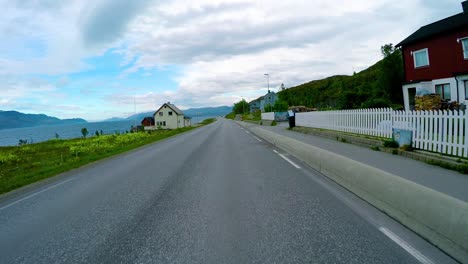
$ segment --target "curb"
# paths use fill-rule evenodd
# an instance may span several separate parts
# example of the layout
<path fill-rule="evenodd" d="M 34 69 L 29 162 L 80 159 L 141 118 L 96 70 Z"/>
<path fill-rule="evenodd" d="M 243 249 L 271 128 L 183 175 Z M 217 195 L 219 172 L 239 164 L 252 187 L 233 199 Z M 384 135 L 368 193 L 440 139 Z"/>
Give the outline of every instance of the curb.
<path fill-rule="evenodd" d="M 253 133 L 294 156 L 347 189 L 412 230 L 462 263 L 468 263 L 468 204 L 455 198 L 381 170 L 328 151 L 270 131 L 254 126 L 248 126 L 238 121 L 237 123 L 250 129 Z"/>
<path fill-rule="evenodd" d="M 383 140 L 374 139 L 363 137 L 350 135 L 342 132 L 326 130 L 328 131 L 321 131 L 318 129 L 313 129 L 301 127 L 294 127 L 293 131 L 300 133 L 322 137 L 340 141 L 363 147 L 370 148 L 377 151 L 381 151 L 395 155 L 399 155 L 408 158 L 420 161 L 448 169 L 457 171 L 463 174 L 467 174 L 468 168 L 466 162 L 458 161 L 456 157 L 444 157 L 436 153 L 426 152 L 418 150 L 409 151 L 393 148 L 385 148 L 383 145 Z"/>

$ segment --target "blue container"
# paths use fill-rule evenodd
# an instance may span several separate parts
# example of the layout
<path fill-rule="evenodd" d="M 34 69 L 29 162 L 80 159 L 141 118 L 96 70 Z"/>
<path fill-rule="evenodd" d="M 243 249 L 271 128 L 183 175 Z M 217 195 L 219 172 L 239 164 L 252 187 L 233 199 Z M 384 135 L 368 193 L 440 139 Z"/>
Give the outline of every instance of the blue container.
<path fill-rule="evenodd" d="M 412 131 L 410 130 L 401 129 L 393 128 L 393 140 L 397 142 L 399 145 L 399 147 L 401 147 L 405 145 L 407 145 L 411 146 L 412 144 Z"/>

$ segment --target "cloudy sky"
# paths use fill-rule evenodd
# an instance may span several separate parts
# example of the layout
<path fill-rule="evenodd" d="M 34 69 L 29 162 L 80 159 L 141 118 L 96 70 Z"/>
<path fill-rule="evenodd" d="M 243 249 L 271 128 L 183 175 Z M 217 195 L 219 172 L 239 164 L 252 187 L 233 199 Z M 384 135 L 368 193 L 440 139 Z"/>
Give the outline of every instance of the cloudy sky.
<path fill-rule="evenodd" d="M 288 87 L 336 74 L 347 74 L 364 69 L 381 59 L 380 46 L 387 43 L 397 43 L 423 25 L 461 12 L 461 0 L 408 0 L 404 1 L 382 0 L 281 0 L 170 0 L 164 1 L 84 0 L 0 0 L 1 9 L 0 26 L 0 110 L 15 110 L 28 113 L 42 113 L 63 118 L 81 117 L 92 121 L 112 117 L 125 117 L 134 113 L 134 99 L 137 112 L 155 110 L 161 103 L 169 101 L 182 108 L 229 105 L 241 98 L 253 99 L 266 92 L 266 73 L 270 73 L 270 84 L 275 92 L 282 82 Z"/>

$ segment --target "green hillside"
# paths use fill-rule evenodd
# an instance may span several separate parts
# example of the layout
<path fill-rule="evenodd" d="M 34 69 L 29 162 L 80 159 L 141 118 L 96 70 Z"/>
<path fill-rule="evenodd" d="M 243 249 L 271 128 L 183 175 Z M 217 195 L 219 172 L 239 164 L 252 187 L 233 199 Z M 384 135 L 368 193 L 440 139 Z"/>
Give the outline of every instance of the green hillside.
<path fill-rule="evenodd" d="M 386 107 L 402 108 L 403 101 L 401 84 L 403 80 L 403 65 L 401 52 L 390 44 L 382 47 L 383 59 L 367 69 L 351 76 L 333 76 L 325 79 L 313 81 L 287 89 L 278 93 L 281 100 L 287 102 L 289 106 L 297 106 L 301 105 L 309 107 L 314 107 L 320 110 L 333 109 L 350 109 L 363 108 Z"/>

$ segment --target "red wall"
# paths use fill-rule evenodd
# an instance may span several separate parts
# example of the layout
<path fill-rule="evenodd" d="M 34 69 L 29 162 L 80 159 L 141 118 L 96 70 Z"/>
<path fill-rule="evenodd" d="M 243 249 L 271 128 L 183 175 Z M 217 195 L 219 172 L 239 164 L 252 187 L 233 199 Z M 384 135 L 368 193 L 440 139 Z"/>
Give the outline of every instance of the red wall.
<path fill-rule="evenodd" d="M 468 72 L 468 60 L 463 59 L 463 51 L 462 44 L 457 42 L 457 38 L 468 37 L 468 29 L 462 29 L 456 32 L 442 35 L 426 40 L 422 41 L 403 47 L 403 51 L 405 64 L 405 78 L 407 82 L 438 79 L 453 77 L 455 72 Z M 415 70 L 413 57 L 410 53 L 424 48 L 428 48 L 430 66 L 416 69 Z"/>

